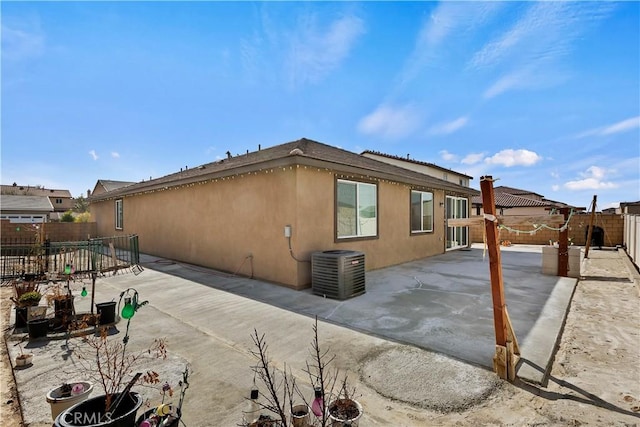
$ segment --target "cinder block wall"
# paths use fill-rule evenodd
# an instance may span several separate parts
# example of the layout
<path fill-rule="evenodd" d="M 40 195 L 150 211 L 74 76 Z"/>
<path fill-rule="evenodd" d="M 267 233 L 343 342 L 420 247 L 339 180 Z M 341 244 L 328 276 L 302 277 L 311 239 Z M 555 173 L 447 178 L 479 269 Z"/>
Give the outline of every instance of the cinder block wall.
<path fill-rule="evenodd" d="M 623 244 L 624 227 L 624 219 L 623 215 L 617 214 L 601 214 L 597 213 L 594 221 L 594 225 L 603 228 L 605 233 L 604 240 L 605 246 L 614 246 Z M 499 229 L 499 236 L 500 240 L 507 240 L 514 244 L 548 245 L 550 241 L 559 241 L 559 232 L 545 229 L 539 231 L 535 234 L 531 235 L 527 233 L 516 233 L 503 229 Z M 569 226 L 569 237 L 574 245 L 584 246 L 586 242 L 586 229 L 590 222 L 590 214 L 585 213 L 583 214 L 575 214 L 571 219 Z M 475 243 L 483 243 L 483 226 L 470 227 L 471 241 Z M 529 230 L 525 224 L 520 226 L 513 226 L 510 228 L 521 230 Z"/>
<path fill-rule="evenodd" d="M 24 223 L 12 223 L 8 220 L 1 220 L 0 236 L 3 242 L 7 243 L 14 242 L 36 241 L 36 233 L 43 233 L 45 239 L 48 238 L 53 242 L 78 241 L 97 237 L 97 225 L 95 222 L 77 223 L 53 222 L 36 225 L 40 228 L 36 228 L 34 224 Z"/>

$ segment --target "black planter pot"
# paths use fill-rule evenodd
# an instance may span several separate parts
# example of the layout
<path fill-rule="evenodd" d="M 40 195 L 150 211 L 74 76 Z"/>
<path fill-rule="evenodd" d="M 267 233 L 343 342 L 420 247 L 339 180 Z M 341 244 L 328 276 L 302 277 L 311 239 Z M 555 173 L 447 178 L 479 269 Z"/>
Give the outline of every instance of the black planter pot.
<path fill-rule="evenodd" d="M 64 321 L 65 319 L 70 320 L 73 314 L 73 297 L 67 296 L 65 298 L 59 299 L 54 300 L 54 316 L 56 319 L 60 319 Z"/>
<path fill-rule="evenodd" d="M 29 337 L 31 339 L 46 337 L 49 327 L 49 319 L 33 319 L 35 320 L 28 321 L 27 325 Z"/>
<path fill-rule="evenodd" d="M 132 392 L 123 398 L 118 408 L 111 414 L 105 415 L 105 407 L 106 395 L 101 395 L 81 402 L 65 410 L 56 417 L 54 425 L 56 427 L 133 427 L 136 419 L 137 411 L 143 403 L 142 397 L 138 393 Z M 112 395 L 112 403 L 118 398 L 118 394 Z"/>
<path fill-rule="evenodd" d="M 108 324 L 115 323 L 115 316 L 116 302 L 114 301 L 109 302 L 99 303 L 95 304 L 98 316 L 99 316 L 99 324 L 102 325 Z"/>
<path fill-rule="evenodd" d="M 15 328 L 23 328 L 27 326 L 28 307 L 20 307 L 16 306 L 15 309 Z"/>

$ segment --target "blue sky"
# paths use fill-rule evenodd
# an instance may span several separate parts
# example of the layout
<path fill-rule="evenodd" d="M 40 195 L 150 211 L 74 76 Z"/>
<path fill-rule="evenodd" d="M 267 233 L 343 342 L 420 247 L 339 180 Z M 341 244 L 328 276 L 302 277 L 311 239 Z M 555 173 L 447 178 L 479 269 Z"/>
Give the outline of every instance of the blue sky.
<path fill-rule="evenodd" d="M 2 182 L 70 190 L 75 197 L 93 188 L 98 179 L 142 181 L 224 158 L 226 151 L 239 154 L 305 137 L 359 153 L 368 149 L 434 163 L 473 176 L 472 187 L 479 188 L 479 176 L 492 175 L 502 185 L 532 190 L 551 199 L 586 207 L 597 194 L 599 209 L 640 198 L 640 2 L 576 2 L 159 2 L 2 2 L 2 73 L 1 138 Z"/>

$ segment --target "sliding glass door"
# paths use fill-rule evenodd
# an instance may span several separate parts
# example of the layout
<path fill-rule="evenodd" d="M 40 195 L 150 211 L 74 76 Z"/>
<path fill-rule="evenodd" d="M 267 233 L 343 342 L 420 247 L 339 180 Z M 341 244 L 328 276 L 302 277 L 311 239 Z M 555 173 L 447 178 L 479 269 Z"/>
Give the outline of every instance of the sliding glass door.
<path fill-rule="evenodd" d="M 459 197 L 447 196 L 446 199 L 446 218 L 449 219 L 468 218 L 468 199 Z M 446 250 L 454 249 L 468 246 L 468 227 L 447 227 L 447 237 Z"/>

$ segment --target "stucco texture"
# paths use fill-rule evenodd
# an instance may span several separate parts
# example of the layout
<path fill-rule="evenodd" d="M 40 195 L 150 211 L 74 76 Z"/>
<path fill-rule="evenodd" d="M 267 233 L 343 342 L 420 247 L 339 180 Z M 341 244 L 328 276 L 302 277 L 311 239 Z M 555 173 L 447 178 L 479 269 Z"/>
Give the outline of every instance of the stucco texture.
<path fill-rule="evenodd" d="M 434 232 L 415 234 L 410 233 L 410 185 L 357 175 L 342 174 L 328 169 L 299 165 L 288 165 L 243 174 L 123 197 L 124 217 L 122 230 L 114 230 L 115 199 L 92 203 L 91 212 L 98 225 L 98 235 L 135 234 L 139 236 L 141 252 L 243 275 L 298 288 L 311 286 L 310 261 L 312 252 L 336 249 L 364 251 L 367 271 L 441 253 L 445 250 L 444 238 L 445 232 L 444 208 L 440 206 L 445 196 L 443 191 L 434 190 Z M 378 213 L 378 234 L 376 238 L 360 240 L 337 240 L 335 230 L 335 195 L 337 178 L 377 183 Z M 291 252 L 283 230 L 286 225 L 291 225 Z"/>

